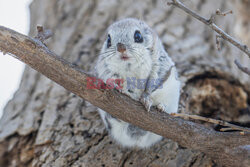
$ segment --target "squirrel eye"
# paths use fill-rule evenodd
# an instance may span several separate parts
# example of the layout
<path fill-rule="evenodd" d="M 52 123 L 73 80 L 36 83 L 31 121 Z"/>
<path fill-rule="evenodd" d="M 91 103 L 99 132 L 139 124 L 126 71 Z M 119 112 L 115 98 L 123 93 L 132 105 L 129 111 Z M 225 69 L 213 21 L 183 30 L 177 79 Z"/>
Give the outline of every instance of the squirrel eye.
<path fill-rule="evenodd" d="M 137 29 L 134 34 L 134 41 L 137 43 L 142 43 L 143 42 L 143 38 L 141 34 Z"/>
<path fill-rule="evenodd" d="M 109 34 L 108 33 L 107 43 L 107 47 L 108 49 L 111 45 L 111 38 Z"/>

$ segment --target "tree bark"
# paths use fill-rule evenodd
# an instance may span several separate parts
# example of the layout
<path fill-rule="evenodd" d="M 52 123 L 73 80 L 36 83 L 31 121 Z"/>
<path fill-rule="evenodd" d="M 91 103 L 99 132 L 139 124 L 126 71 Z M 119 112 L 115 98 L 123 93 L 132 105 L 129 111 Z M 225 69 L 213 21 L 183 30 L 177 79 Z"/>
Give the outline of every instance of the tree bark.
<path fill-rule="evenodd" d="M 168 7 L 165 1 L 69 1 L 65 0 L 57 1 L 49 1 L 35 0 L 31 6 L 31 30 L 30 34 L 34 36 L 35 27 L 38 23 L 55 32 L 53 38 L 48 41 L 48 47 L 62 57 L 80 66 L 87 71 L 92 69 L 104 39 L 104 31 L 108 25 L 118 19 L 126 17 L 137 17 L 144 20 L 157 31 L 170 55 L 176 63 L 183 85 L 183 89 L 179 112 L 186 112 L 242 124 L 248 126 L 250 122 L 249 107 L 249 77 L 237 69 L 233 62 L 235 57 L 249 65 L 249 62 L 244 55 L 234 47 L 222 41 L 222 50 L 218 53 L 215 42 L 215 33 L 205 26 L 176 8 Z M 148 150 L 126 149 L 120 147 L 112 141 L 105 130 L 95 107 L 74 95 L 28 67 L 26 67 L 19 89 L 6 107 L 0 122 L 0 166 L 213 166 L 221 166 L 211 159 L 204 153 L 184 148 L 176 143 L 166 139 Z M 243 4 L 249 2 L 216 1 L 205 1 L 185 2 L 188 6 L 208 18 L 218 7 L 221 11 L 231 9 L 235 11 L 248 6 Z M 216 21 L 228 33 L 234 35 L 235 27 L 245 30 L 247 25 L 238 23 L 242 15 L 239 10 L 234 16 L 218 17 Z M 236 33 L 240 37 L 249 42 L 249 37 Z"/>

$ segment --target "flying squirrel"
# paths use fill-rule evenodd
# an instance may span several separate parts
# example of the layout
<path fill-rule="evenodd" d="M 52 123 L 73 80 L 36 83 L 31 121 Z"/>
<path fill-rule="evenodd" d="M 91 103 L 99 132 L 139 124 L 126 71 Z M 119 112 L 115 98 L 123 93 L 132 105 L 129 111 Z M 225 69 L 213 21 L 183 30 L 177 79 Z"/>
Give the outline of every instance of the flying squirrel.
<path fill-rule="evenodd" d="M 160 111 L 168 113 L 176 113 L 178 109 L 179 98 L 180 94 L 180 83 L 174 62 L 170 58 L 165 50 L 159 37 L 144 21 L 132 18 L 127 18 L 116 22 L 109 26 L 107 30 L 106 40 L 103 45 L 96 64 L 95 69 L 96 77 L 103 80 L 104 84 L 109 79 L 123 79 L 123 87 L 119 90 L 133 99 L 141 102 L 149 112 L 151 106 L 155 106 Z M 97 109 L 103 121 L 106 128 L 114 140 L 121 145 L 125 147 L 131 147 L 148 148 L 162 139 L 162 136 L 144 130 L 138 127 L 118 119 L 112 116 L 106 112 L 100 109 Z"/>

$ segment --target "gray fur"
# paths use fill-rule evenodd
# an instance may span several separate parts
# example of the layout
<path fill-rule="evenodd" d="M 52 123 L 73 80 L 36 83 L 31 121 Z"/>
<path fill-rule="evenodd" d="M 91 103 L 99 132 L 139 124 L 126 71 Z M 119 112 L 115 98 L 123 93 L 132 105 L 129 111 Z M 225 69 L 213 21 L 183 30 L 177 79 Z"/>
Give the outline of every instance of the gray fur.
<path fill-rule="evenodd" d="M 129 124 L 127 130 L 128 135 L 132 137 L 130 138 L 138 138 L 145 135 L 147 132 L 139 128 L 138 127 L 131 124 Z"/>
<path fill-rule="evenodd" d="M 105 120 L 104 118 L 105 123 L 107 126 L 106 127 L 109 132 L 111 131 L 112 127 L 112 126 L 107 116 L 105 116 Z"/>

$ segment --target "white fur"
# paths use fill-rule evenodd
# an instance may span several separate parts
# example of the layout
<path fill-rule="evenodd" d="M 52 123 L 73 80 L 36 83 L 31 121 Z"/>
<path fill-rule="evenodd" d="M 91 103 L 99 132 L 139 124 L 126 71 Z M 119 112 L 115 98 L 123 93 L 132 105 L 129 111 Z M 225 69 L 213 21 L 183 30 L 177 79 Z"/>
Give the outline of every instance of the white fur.
<path fill-rule="evenodd" d="M 148 148 L 154 144 L 162 139 L 162 136 L 149 132 L 146 133 L 145 136 L 134 139 L 131 139 L 131 137 L 127 135 L 127 128 L 129 124 L 123 121 L 118 121 L 114 119 L 111 119 L 110 122 L 111 123 L 113 128 L 112 128 L 110 133 L 112 137 L 116 141 L 121 145 L 125 147 L 133 147 Z M 105 119 L 104 120 L 105 111 L 98 109 L 98 110 L 105 125 L 107 128 L 107 125 Z"/>
<path fill-rule="evenodd" d="M 174 67 L 171 71 L 171 73 L 168 79 L 163 85 L 162 89 L 158 89 L 151 94 L 151 98 L 153 102 L 153 106 L 155 106 L 159 105 L 162 107 L 164 107 L 164 111 L 170 114 L 171 113 L 177 113 L 178 107 L 179 98 L 180 94 L 180 82 L 178 79 L 177 81 L 176 70 Z"/>

